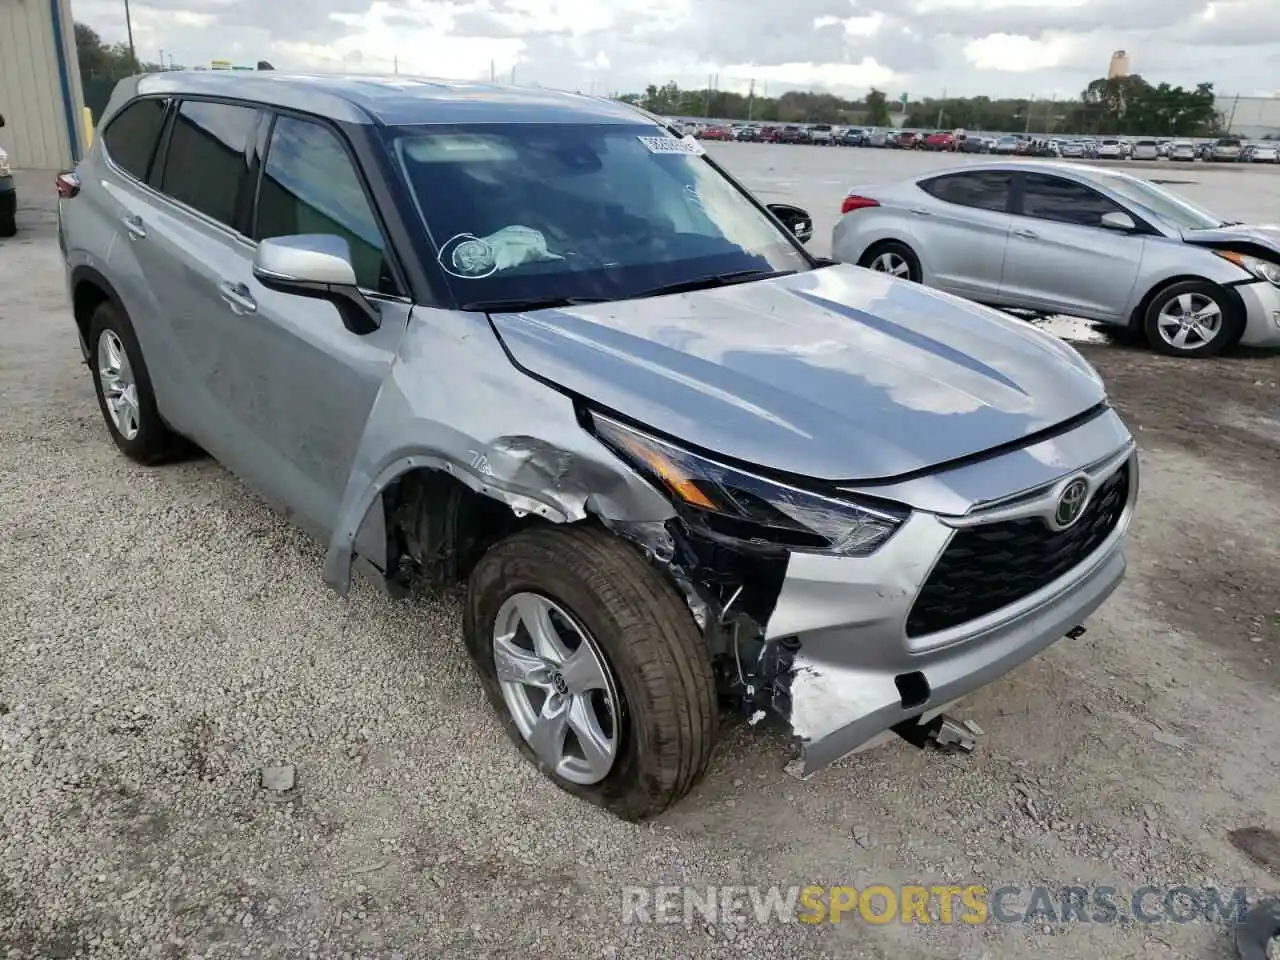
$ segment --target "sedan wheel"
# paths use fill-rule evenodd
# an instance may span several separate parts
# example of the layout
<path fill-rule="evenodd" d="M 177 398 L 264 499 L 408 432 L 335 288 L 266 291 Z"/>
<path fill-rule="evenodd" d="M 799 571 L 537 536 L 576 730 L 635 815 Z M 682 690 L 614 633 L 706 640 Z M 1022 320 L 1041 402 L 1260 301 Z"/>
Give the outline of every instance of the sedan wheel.
<path fill-rule="evenodd" d="M 1245 328 L 1244 306 L 1235 292 L 1205 280 L 1189 280 L 1175 283 L 1156 293 L 1149 302 L 1143 321 L 1143 328 L 1148 342 L 1153 349 L 1166 355 L 1196 358 L 1214 356 L 1238 342 Z"/>
<path fill-rule="evenodd" d="M 618 751 L 616 720 L 619 714 L 616 684 L 593 637 L 559 605 L 538 593 L 520 592 L 507 599 L 499 609 L 493 629 L 493 656 L 502 696 L 515 725 L 544 768 L 573 783 L 587 785 L 601 782 L 610 772 Z"/>
<path fill-rule="evenodd" d="M 870 265 L 872 270 L 888 273 L 903 278 L 910 278 L 910 268 L 906 259 L 896 252 L 885 252 L 874 258 Z"/>
<path fill-rule="evenodd" d="M 1157 327 L 1161 339 L 1172 348 L 1181 352 L 1192 350 L 1208 345 L 1220 332 L 1222 327 L 1222 307 L 1206 294 L 1184 293 L 1167 301 L 1158 316 Z"/>

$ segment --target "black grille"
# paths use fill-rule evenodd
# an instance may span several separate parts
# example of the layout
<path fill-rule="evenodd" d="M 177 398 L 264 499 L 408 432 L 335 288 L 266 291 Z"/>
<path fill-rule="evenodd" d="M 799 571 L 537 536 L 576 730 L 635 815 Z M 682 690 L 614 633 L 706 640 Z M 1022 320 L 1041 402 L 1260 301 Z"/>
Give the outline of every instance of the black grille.
<path fill-rule="evenodd" d="M 1087 558 L 1112 533 L 1123 511 L 1129 492 L 1129 467 L 1127 463 L 1099 486 L 1083 515 L 1070 529 L 1052 532 L 1039 517 L 1001 521 L 957 530 L 918 596 L 907 621 L 907 636 L 922 636 L 962 624 L 1007 606 L 1047 585 Z"/>

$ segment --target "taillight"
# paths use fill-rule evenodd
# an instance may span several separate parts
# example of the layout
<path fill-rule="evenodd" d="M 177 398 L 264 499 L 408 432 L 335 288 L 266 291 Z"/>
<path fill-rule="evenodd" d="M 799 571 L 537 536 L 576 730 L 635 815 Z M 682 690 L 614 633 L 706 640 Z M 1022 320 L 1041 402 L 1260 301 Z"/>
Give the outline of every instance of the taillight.
<path fill-rule="evenodd" d="M 846 214 L 852 211 L 860 209 L 877 207 L 881 205 L 876 200 L 856 195 L 850 194 L 844 198 L 841 208 L 841 213 Z"/>
<path fill-rule="evenodd" d="M 59 199 L 69 199 L 74 197 L 78 194 L 80 187 L 80 182 L 78 176 L 73 172 L 59 173 L 55 179 L 55 185 Z"/>

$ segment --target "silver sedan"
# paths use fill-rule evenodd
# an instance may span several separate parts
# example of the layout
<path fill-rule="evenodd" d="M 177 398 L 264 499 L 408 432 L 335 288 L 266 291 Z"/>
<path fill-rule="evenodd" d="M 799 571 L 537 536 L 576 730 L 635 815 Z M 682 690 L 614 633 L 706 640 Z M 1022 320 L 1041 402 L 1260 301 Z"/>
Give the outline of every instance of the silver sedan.
<path fill-rule="evenodd" d="M 992 306 L 1068 315 L 1131 328 L 1162 353 L 1189 357 L 1213 356 L 1238 343 L 1251 346 L 1280 346 L 1280 227 L 1253 227 L 1225 220 L 1156 185 L 1121 172 L 1071 164 L 1024 162 L 969 165 L 907 180 L 849 190 L 833 235 L 833 256 L 838 260 L 886 272 Z"/>

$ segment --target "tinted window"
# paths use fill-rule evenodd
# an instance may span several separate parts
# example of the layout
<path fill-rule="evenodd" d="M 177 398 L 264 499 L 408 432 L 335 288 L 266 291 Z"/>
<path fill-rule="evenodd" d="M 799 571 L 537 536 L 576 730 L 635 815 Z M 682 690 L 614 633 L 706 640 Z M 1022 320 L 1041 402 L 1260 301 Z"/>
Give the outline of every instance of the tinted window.
<path fill-rule="evenodd" d="M 392 292 L 383 281 L 384 244 L 378 224 L 352 161 L 335 132 L 319 124 L 280 116 L 274 124 L 258 197 L 255 239 L 304 234 L 326 234 L 342 236 L 349 244 L 358 285 L 368 289 Z"/>
<path fill-rule="evenodd" d="M 239 197 L 247 184 L 247 147 L 256 114 L 255 109 L 217 103 L 187 101 L 182 104 L 175 121 L 166 156 L 162 190 L 177 200 L 226 225 L 233 225 Z"/>
<path fill-rule="evenodd" d="M 1052 221 L 1089 226 L 1100 226 L 1102 216 L 1107 213 L 1119 211 L 1119 207 L 1106 198 L 1084 185 L 1056 177 L 1029 173 L 1024 175 L 1022 206 L 1024 215 Z"/>
<path fill-rule="evenodd" d="M 1001 172 L 989 171 L 942 176 L 923 182 L 921 187 L 935 197 L 949 203 L 993 211 L 1006 211 L 1012 174 Z"/>
<path fill-rule="evenodd" d="M 699 281 L 730 272 L 804 271 L 810 266 L 791 239 L 699 153 L 652 125 L 500 123 L 450 127 L 407 127 L 391 131 L 393 149 L 401 162 L 425 227 L 438 245 L 440 266 L 457 279 L 454 286 L 462 302 L 541 297 L 627 298 L 667 284 Z"/>
<path fill-rule="evenodd" d="M 138 179 L 145 180 L 155 146 L 163 125 L 164 114 L 168 101 L 164 99 L 153 98 L 135 101 L 111 120 L 103 134 L 103 141 L 107 152 L 114 163 Z"/>

